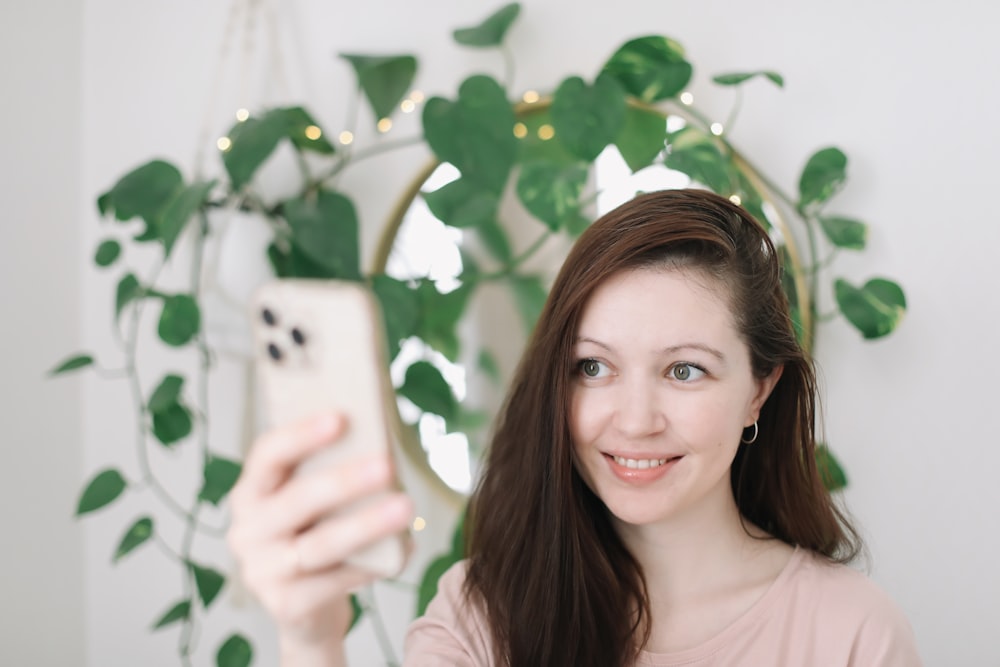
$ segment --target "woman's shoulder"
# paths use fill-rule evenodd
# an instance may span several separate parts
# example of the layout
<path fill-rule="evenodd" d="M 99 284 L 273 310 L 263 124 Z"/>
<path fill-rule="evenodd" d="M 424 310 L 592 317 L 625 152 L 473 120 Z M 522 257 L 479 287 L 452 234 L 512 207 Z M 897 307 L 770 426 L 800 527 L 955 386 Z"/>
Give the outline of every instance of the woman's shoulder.
<path fill-rule="evenodd" d="M 839 563 L 805 549 L 798 549 L 793 557 L 792 570 L 787 582 L 793 598 L 808 601 L 818 612 L 833 615 L 849 611 L 862 615 L 869 613 L 902 616 L 901 611 L 887 593 L 867 575 L 851 566 Z"/>
<path fill-rule="evenodd" d="M 424 615 L 414 621 L 408 629 L 404 645 L 405 667 L 427 667 L 441 665 L 460 667 L 476 667 L 489 665 L 492 661 L 492 642 L 483 612 L 478 603 L 465 594 L 465 585 L 467 562 L 463 560 L 454 564 L 440 577 L 436 594 L 428 606 Z"/>

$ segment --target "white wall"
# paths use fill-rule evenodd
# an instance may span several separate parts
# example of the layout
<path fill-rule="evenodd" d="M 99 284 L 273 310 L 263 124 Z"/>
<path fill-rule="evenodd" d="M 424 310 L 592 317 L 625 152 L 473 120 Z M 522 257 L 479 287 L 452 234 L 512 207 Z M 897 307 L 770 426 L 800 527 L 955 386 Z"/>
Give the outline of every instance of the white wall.
<path fill-rule="evenodd" d="M 0 191 L 3 203 L 0 249 L 0 345 L 0 417 L 2 457 L 0 468 L 0 543 L 0 663 L 7 665 L 78 665 L 84 648 L 82 530 L 72 519 L 80 474 L 81 450 L 79 383 L 73 380 L 46 380 L 45 373 L 79 344 L 80 188 L 80 83 L 81 7 L 71 0 L 46 3 L 1 3 L 0 11 L 0 139 Z"/>
<path fill-rule="evenodd" d="M 626 37 L 665 33 L 683 42 L 697 68 L 693 89 L 701 106 L 723 120 L 733 93 L 708 86 L 710 74 L 737 69 L 774 68 L 786 76 L 785 91 L 757 81 L 748 88 L 733 140 L 790 191 L 809 152 L 834 143 L 851 157 L 851 182 L 833 207 L 873 223 L 869 250 L 858 258 L 842 257 L 836 271 L 858 282 L 877 272 L 898 279 L 907 291 L 911 310 L 902 328 L 888 340 L 867 344 L 840 322 L 820 332 L 819 356 L 827 391 L 827 433 L 853 481 L 845 498 L 865 530 L 874 559 L 873 574 L 912 619 L 927 665 L 1000 664 L 995 635 L 1000 576 L 996 567 L 1000 453 L 990 420 L 1000 366 L 993 348 L 1000 316 L 993 268 L 1000 232 L 992 198 L 998 130 L 989 113 L 1000 100 L 991 79 L 1000 64 L 1000 50 L 992 34 L 1000 13 L 992 4 L 963 0 L 946 3 L 870 2 L 658 2 L 630 0 L 586 6 L 567 0 L 529 1 L 510 37 L 519 63 L 514 89 L 551 87 L 570 72 L 589 76 Z M 48 330 L 25 335 L 8 316 L 2 335 L 15 369 L 3 379 L 4 413 L 14 419 L 13 468 L 31 471 L 58 456 L 67 478 L 50 486 L 55 506 L 31 505 L 41 528 L 14 543 L 51 544 L 31 560 L 59 556 L 62 567 L 35 568 L 35 583 L 80 592 L 66 518 L 79 483 L 110 462 L 128 459 L 132 434 L 125 394 L 106 382 L 87 377 L 82 419 L 66 384 L 37 387 L 32 372 L 75 344 L 75 321 L 83 332 L 79 345 L 112 356 L 117 352 L 108 330 L 114 274 L 72 271 L 102 236 L 91 201 L 127 169 L 157 154 L 172 159 L 191 172 L 201 127 L 222 128 L 235 107 L 285 99 L 305 100 L 329 129 L 343 123 L 347 69 L 332 57 L 336 52 L 417 53 L 421 59 L 420 87 L 450 95 L 465 74 L 478 70 L 501 71 L 498 59 L 451 45 L 449 29 L 480 19 L 494 4 L 436 0 L 414 3 L 374 0 L 356 5 L 300 0 L 283 4 L 284 62 L 290 65 L 286 91 L 259 87 L 260 62 L 229 68 L 212 88 L 228 11 L 222 4 L 180 0 L 170 4 L 93 0 L 83 3 L 82 24 L 68 8 L 57 40 L 51 23 L 4 20 L 4 46 L 18 71 L 4 70 L 5 100 L 31 98 L 36 92 L 27 73 L 48 76 L 37 58 L 52 57 L 68 67 L 82 38 L 83 115 L 60 127 L 46 150 L 32 148 L 21 123 L 49 118 L 26 104 L 3 105 L 2 116 L 17 150 L 3 152 L 4 176 L 15 208 L 4 227 L 27 239 L 3 247 L 4 305 L 24 314 L 29 303 L 9 286 L 29 283 L 45 304 Z M 176 573 L 151 549 L 112 569 L 107 565 L 114 542 L 145 501 L 110 509 L 86 521 L 87 665 L 171 664 L 175 633 L 146 634 L 150 622 L 179 591 Z M 344 185 L 359 197 L 369 245 L 395 194 L 424 157 L 411 150 L 404 159 L 364 170 Z M 204 633 L 198 664 L 207 664 L 224 631 L 233 624 L 258 638 L 260 664 L 267 664 L 274 650 L 262 619 L 250 611 L 218 612 Z M 71 83 L 42 91 L 46 109 L 77 109 Z M 66 608 L 58 634 L 79 648 L 79 602 Z M 53 161 L 56 147 L 81 145 L 83 163 Z M 82 424 L 83 468 L 72 480 L 66 471 L 76 464 L 76 423 Z M 6 553 L 4 581 L 30 557 Z M 199 556 L 224 564 L 219 547 L 205 543 Z M 41 248 L 32 263 L 18 247 L 26 243 Z M 227 409 L 225 386 L 216 386 L 215 406 Z M 363 665 L 368 645 L 358 638 L 353 649 Z M 82 302 L 73 301 L 73 277 L 83 285 Z M 44 197 L 49 182 L 70 196 Z M 163 354 L 154 364 L 183 363 Z M 66 582 L 41 578 L 52 569 Z M 23 204 L 11 194 L 37 194 Z M 3 498 L 5 507 L 28 493 Z M 44 444 L 26 451 L 24 441 Z"/>

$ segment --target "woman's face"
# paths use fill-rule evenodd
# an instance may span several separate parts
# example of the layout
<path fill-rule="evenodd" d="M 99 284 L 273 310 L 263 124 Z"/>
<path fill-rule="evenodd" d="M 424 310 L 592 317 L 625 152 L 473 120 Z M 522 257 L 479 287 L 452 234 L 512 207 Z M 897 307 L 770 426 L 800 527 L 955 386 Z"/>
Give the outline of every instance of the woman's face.
<path fill-rule="evenodd" d="M 585 307 L 574 347 L 575 363 L 570 420 L 577 467 L 586 482 L 619 520 L 639 526 L 671 519 L 711 502 L 731 498 L 729 472 L 744 428 L 752 425 L 781 372 L 762 380 L 753 376 L 749 351 L 735 327 L 724 286 L 694 269 L 637 269 L 616 274 L 597 289 Z"/>

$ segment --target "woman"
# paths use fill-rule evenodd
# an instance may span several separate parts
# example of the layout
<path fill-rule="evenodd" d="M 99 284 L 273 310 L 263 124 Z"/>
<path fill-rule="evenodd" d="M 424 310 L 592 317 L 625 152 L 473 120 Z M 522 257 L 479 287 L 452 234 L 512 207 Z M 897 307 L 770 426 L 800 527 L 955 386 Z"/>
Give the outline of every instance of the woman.
<path fill-rule="evenodd" d="M 723 665 L 919 665 L 912 632 L 895 605 L 865 577 L 842 565 L 860 552 L 860 540 L 824 490 L 814 462 L 815 383 L 813 369 L 797 343 L 781 284 L 776 252 L 764 230 L 739 207 L 709 192 L 676 190 L 641 195 L 598 220 L 579 238 L 561 270 L 512 384 L 470 509 L 468 559 L 445 574 L 427 614 L 412 625 L 406 640 L 406 664 L 548 666 Z M 411 507 L 398 495 L 379 505 L 295 535 L 317 517 L 388 482 L 386 462 L 359 464 L 290 483 L 288 475 L 301 458 L 336 437 L 339 422 L 330 417 L 266 435 L 251 455 L 234 496 L 231 541 L 250 586 L 277 620 L 286 665 L 341 664 L 343 631 L 348 621 L 347 591 L 368 579 L 339 563 L 354 550 L 405 525 Z"/>

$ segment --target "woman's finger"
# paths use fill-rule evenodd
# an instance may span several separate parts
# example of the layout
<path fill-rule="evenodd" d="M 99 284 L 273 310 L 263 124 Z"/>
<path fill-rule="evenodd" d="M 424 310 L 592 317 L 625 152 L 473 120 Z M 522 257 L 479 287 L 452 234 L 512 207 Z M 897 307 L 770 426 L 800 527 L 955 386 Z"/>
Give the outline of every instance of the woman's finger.
<path fill-rule="evenodd" d="M 239 493 L 255 497 L 260 497 L 271 493 L 286 481 L 300 463 L 329 444 L 343 433 L 346 427 L 344 416 L 330 413 L 320 415 L 269 431 L 260 437 L 247 457 L 239 485 Z"/>

